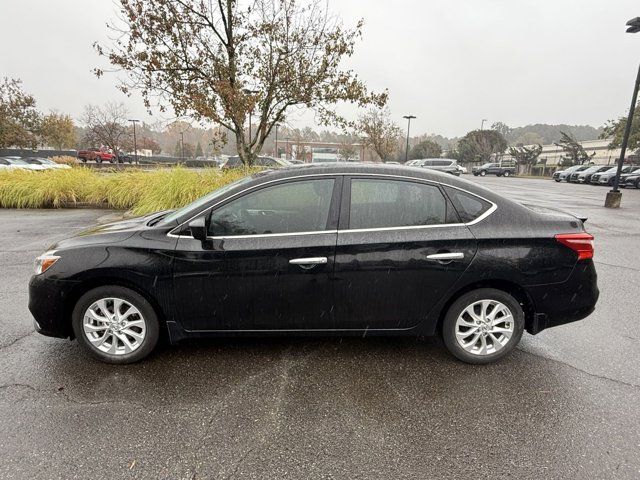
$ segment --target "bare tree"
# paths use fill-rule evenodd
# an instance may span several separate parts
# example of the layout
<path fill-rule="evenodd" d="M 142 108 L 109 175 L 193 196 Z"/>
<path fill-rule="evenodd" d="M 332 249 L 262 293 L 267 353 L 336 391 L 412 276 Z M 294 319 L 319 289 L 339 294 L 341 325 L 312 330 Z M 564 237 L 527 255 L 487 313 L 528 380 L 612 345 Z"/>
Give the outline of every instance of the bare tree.
<path fill-rule="evenodd" d="M 116 156 L 121 148 L 127 142 L 128 128 L 127 122 L 128 112 L 123 103 L 116 103 L 108 102 L 103 107 L 91 105 L 86 105 L 81 121 L 86 126 L 84 142 L 96 147 L 101 146 L 109 147 Z"/>
<path fill-rule="evenodd" d="M 389 159 L 397 149 L 402 135 L 402 131 L 398 125 L 391 120 L 390 113 L 387 108 L 373 108 L 360 116 L 357 127 L 357 130 L 362 134 L 364 143 L 375 151 L 382 161 Z"/>
<path fill-rule="evenodd" d="M 178 115 L 192 115 L 197 121 L 209 120 L 234 133 L 238 153 L 245 164 L 252 163 L 276 123 L 283 121 L 289 109 L 298 106 L 315 110 L 321 123 L 348 124 L 332 107 L 337 103 L 347 101 L 364 107 L 371 104 L 384 105 L 388 94 L 369 93 L 363 82 L 351 71 L 340 69 L 341 60 L 353 54 L 355 42 L 361 35 L 362 21 L 352 29 L 345 28 L 329 14 L 321 0 L 314 0 L 302 7 L 294 0 L 254 0 L 246 3 L 233 0 L 204 1 L 200 0 L 120 0 L 121 23 L 109 25 L 118 34 L 111 47 L 96 46 L 99 54 L 107 56 L 113 65 L 129 73 L 121 88 L 125 93 L 135 88 L 141 92 L 148 108 L 156 105 L 162 110 L 169 104 Z M 255 127 L 249 136 L 245 129 L 250 112 L 255 112 L 253 119 Z"/>

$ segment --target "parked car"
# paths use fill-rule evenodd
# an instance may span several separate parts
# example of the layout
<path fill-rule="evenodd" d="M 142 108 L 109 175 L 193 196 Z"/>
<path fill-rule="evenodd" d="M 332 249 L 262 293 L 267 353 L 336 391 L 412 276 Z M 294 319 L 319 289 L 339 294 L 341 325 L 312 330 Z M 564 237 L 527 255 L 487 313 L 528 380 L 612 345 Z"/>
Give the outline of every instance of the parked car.
<path fill-rule="evenodd" d="M 37 165 L 31 164 L 27 162 L 20 157 L 12 156 L 2 157 L 0 160 L 0 164 L 3 169 L 19 169 L 35 171 L 41 171 L 47 169 L 41 165 Z"/>
<path fill-rule="evenodd" d="M 457 167 L 459 170 L 461 174 L 466 174 L 468 173 L 468 169 L 467 168 L 463 166 L 457 165 Z"/>
<path fill-rule="evenodd" d="M 272 157 L 262 156 L 258 156 L 253 166 L 259 167 L 276 168 L 280 168 L 291 165 L 289 161 L 287 160 Z M 223 169 L 238 168 L 244 166 L 239 156 L 230 156 L 227 161 L 222 167 Z"/>
<path fill-rule="evenodd" d="M 65 164 L 59 164 L 47 158 L 43 157 L 28 157 L 23 159 L 26 162 L 32 165 L 40 165 L 47 169 L 70 169 L 71 167 Z"/>
<path fill-rule="evenodd" d="M 585 170 L 590 167 L 588 165 L 573 165 L 563 170 L 555 171 L 552 177 L 556 182 L 568 181 L 568 177 L 573 173 Z"/>
<path fill-rule="evenodd" d="M 624 188 L 631 187 L 640 188 L 640 170 L 632 173 L 621 178 L 620 182 L 620 186 Z"/>
<path fill-rule="evenodd" d="M 569 177 L 568 181 L 574 183 L 589 183 L 592 175 L 596 173 L 600 173 L 608 170 L 612 166 L 592 165 L 587 168 L 583 170 L 573 172 Z"/>
<path fill-rule="evenodd" d="M 591 178 L 590 183 L 595 184 L 613 186 L 615 178 L 617 171 L 617 166 L 614 166 L 609 169 L 601 173 L 593 174 Z M 640 166 L 632 166 L 628 165 L 622 167 L 621 172 L 621 182 L 624 177 L 623 176 L 627 174 L 631 174 L 636 171 L 640 170 Z"/>
<path fill-rule="evenodd" d="M 118 152 L 117 158 L 117 162 L 120 163 L 127 163 L 131 164 L 134 160 L 134 156 L 123 152 Z"/>
<path fill-rule="evenodd" d="M 36 260 L 35 274 L 29 284 L 29 307 L 35 319 L 35 328 L 43 335 L 77 339 L 86 350 L 107 363 L 129 363 L 146 357 L 154 348 L 162 333 L 172 344 L 188 338 L 252 335 L 442 335 L 449 352 L 468 363 L 487 363 L 503 357 L 515 347 L 525 330 L 531 333 L 584 318 L 593 311 L 599 295 L 593 258 L 593 237 L 584 231 L 584 220 L 558 210 L 518 204 L 477 185 L 431 169 L 408 169 L 403 166 L 337 163 L 263 171 L 223 187 L 178 210 L 162 212 L 101 226 L 54 244 Z"/>
<path fill-rule="evenodd" d="M 77 156 L 84 164 L 88 161 L 94 161 L 98 163 L 105 161 L 112 163 L 116 163 L 116 155 L 108 152 L 95 149 L 88 150 L 80 150 L 77 152 Z"/>
<path fill-rule="evenodd" d="M 451 159 L 439 159 L 424 159 L 420 161 L 421 162 L 414 166 L 421 166 L 419 167 L 440 171 L 451 174 L 456 176 L 460 176 L 460 171 L 457 165 L 457 160 Z"/>
<path fill-rule="evenodd" d="M 480 166 L 473 167 L 472 172 L 474 176 L 485 176 L 488 174 L 493 174 L 499 177 L 501 176 L 508 177 L 516 173 L 515 166 L 510 166 L 502 165 L 499 163 L 486 163 Z"/>
<path fill-rule="evenodd" d="M 418 166 L 418 164 L 423 160 L 419 159 L 413 159 L 415 160 L 410 160 L 404 163 L 404 165 L 409 166 Z"/>

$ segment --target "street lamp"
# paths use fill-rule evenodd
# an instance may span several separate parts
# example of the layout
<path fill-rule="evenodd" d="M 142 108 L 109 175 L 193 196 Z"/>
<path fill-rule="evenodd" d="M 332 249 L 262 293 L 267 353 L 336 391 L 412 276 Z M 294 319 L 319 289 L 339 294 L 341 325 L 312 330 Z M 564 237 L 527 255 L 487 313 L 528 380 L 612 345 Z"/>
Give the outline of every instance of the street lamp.
<path fill-rule="evenodd" d="M 137 144 L 136 133 L 136 124 L 140 121 L 136 119 L 130 119 L 127 121 L 130 121 L 133 125 L 134 148 L 135 164 L 138 164 Z"/>
<path fill-rule="evenodd" d="M 612 208 L 620 208 L 622 194 L 619 190 L 619 184 L 621 172 L 625 158 L 627 146 L 631 128 L 640 85 L 640 65 L 639 67 L 633 91 L 631 104 L 626 124 L 621 147 L 621 151 L 617 167 L 616 175 L 614 179 L 613 189 L 606 194 L 605 207 Z M 626 31 L 628 33 L 636 33 L 640 32 L 640 17 L 636 17 L 625 24 L 629 27 Z"/>
<path fill-rule="evenodd" d="M 488 120 L 486 119 L 482 119 L 481 124 L 481 129 L 480 129 L 482 132 L 483 128 L 484 123 Z"/>
<path fill-rule="evenodd" d="M 275 125 L 275 152 L 274 157 L 277 158 L 279 157 L 278 146 L 278 129 L 279 125 L 277 122 Z"/>
<path fill-rule="evenodd" d="M 181 138 L 181 156 L 183 161 L 185 160 L 184 147 L 184 131 L 182 131 L 180 132 Z"/>
<path fill-rule="evenodd" d="M 415 119 L 416 117 L 412 115 L 407 115 L 402 117 L 408 120 L 407 133 L 406 141 L 405 160 L 405 164 L 408 160 L 409 140 L 410 125 L 411 119 Z"/>

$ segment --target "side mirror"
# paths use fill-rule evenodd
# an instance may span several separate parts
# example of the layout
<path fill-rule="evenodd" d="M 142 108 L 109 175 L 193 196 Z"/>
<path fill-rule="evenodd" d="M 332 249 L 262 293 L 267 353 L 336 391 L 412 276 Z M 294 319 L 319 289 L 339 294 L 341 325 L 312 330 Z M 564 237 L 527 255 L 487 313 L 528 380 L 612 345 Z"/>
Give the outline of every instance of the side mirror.
<path fill-rule="evenodd" d="M 204 216 L 200 216 L 200 217 L 193 219 L 188 225 L 191 234 L 195 239 L 200 241 L 204 244 L 207 238 L 207 228 L 206 221 Z"/>

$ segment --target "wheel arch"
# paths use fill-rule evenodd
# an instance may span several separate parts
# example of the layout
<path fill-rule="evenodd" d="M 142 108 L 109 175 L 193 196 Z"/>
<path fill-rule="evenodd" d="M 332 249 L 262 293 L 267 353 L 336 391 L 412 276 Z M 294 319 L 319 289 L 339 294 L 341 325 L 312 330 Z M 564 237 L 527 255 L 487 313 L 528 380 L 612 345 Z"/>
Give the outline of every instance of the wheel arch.
<path fill-rule="evenodd" d="M 150 303 L 156 314 L 160 325 L 160 330 L 161 338 L 169 337 L 166 324 L 166 316 L 160 305 L 153 294 L 146 289 L 135 283 L 116 276 L 97 276 L 83 281 L 70 291 L 64 302 L 63 314 L 68 324 L 71 338 L 75 338 L 71 326 L 72 313 L 76 304 L 82 295 L 95 288 L 111 285 L 128 288 L 142 296 Z"/>
<path fill-rule="evenodd" d="M 470 283 L 460 288 L 453 293 L 440 309 L 438 313 L 436 329 L 438 333 L 442 333 L 442 325 L 445 317 L 449 309 L 454 302 L 463 295 L 471 291 L 483 288 L 492 288 L 503 291 L 513 296 L 521 306 L 525 315 L 525 330 L 532 326 L 535 320 L 535 307 L 533 301 L 522 286 L 510 281 L 499 279 L 484 279 L 480 281 Z"/>

